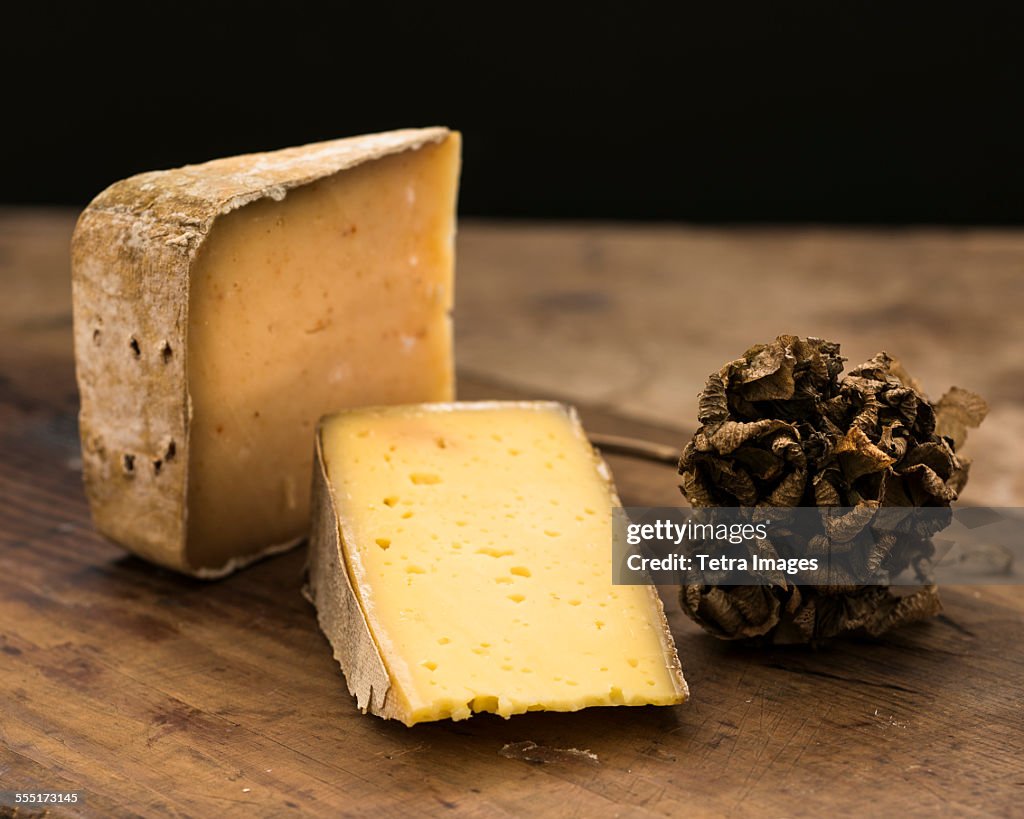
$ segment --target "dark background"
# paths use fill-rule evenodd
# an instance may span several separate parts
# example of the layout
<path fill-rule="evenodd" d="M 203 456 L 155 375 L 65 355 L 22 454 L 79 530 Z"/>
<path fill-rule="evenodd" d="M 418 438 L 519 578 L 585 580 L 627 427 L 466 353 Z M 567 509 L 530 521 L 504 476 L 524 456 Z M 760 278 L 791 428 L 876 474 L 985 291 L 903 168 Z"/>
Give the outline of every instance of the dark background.
<path fill-rule="evenodd" d="M 364 3 L 287 4 L 273 11 L 254 4 L 138 4 L 119 11 L 36 2 L 19 23 L 6 23 L 2 56 L 7 114 L 2 133 L 6 169 L 1 202 L 84 204 L 106 184 L 132 173 L 244 152 L 410 125 L 447 124 L 466 134 L 461 209 L 464 215 L 722 221 L 917 223 L 1024 223 L 1024 76 L 1024 3 L 781 2 L 739 3 Z"/>

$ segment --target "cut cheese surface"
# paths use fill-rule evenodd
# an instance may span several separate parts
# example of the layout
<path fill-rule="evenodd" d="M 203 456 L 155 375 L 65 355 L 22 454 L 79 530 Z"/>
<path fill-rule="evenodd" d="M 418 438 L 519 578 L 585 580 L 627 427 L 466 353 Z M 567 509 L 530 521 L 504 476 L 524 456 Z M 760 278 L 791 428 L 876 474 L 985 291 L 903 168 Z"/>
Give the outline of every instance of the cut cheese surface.
<path fill-rule="evenodd" d="M 492 711 L 504 717 L 533 710 L 571 711 L 590 706 L 672 704 L 685 700 L 686 689 L 657 594 L 649 587 L 611 585 L 611 508 L 618 503 L 603 464 L 585 438 L 575 415 L 559 404 L 486 402 L 385 408 L 339 413 L 321 423 L 321 450 L 338 520 L 345 566 L 361 612 L 390 679 L 389 712 L 407 724 Z M 344 668 L 351 688 L 360 669 Z"/>
<path fill-rule="evenodd" d="M 454 386 L 451 326 L 455 217 L 460 141 L 458 133 L 437 126 L 366 135 L 137 175 L 109 186 L 81 214 L 71 246 L 76 368 L 81 401 L 80 428 L 85 485 L 94 521 L 102 533 L 148 560 L 202 577 L 218 577 L 263 555 L 294 545 L 308 533 L 313 432 L 321 415 L 347 407 L 452 399 Z"/>
<path fill-rule="evenodd" d="M 455 186 L 458 158 L 456 139 L 374 161 L 291 192 L 283 201 L 263 200 L 223 217 L 199 253 L 191 282 L 189 318 L 189 393 L 192 403 L 188 505 L 188 543 L 193 564 L 219 565 L 259 543 L 280 543 L 303 534 L 308 526 L 312 441 L 317 420 L 324 413 L 351 406 L 449 400 L 453 397 L 452 341 L 449 313 L 452 305 Z"/>

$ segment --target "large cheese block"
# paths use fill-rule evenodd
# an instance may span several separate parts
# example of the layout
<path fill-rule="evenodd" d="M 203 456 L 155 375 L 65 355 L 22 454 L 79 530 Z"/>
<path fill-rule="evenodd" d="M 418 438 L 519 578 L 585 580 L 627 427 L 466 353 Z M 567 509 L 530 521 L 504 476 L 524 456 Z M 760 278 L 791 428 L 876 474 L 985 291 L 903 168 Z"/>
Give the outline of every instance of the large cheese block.
<path fill-rule="evenodd" d="M 73 238 L 74 323 L 85 483 L 96 526 L 107 536 L 153 562 L 201 576 L 218 576 L 259 556 L 295 544 L 308 530 L 313 433 L 321 414 L 350 406 L 449 400 L 454 396 L 451 327 L 454 219 L 459 159 L 459 136 L 442 127 L 391 132 L 227 159 L 131 177 L 103 191 L 82 214 Z"/>
<path fill-rule="evenodd" d="M 322 420 L 317 440 L 308 593 L 360 709 L 407 724 L 493 712 L 505 717 L 533 710 L 572 711 L 591 706 L 676 704 L 686 699 L 687 690 L 657 592 L 650 586 L 618 586 L 611 584 L 612 507 L 619 504 L 606 466 L 588 443 L 574 412 L 556 403 L 479 402 L 364 409 L 340 413 Z"/>

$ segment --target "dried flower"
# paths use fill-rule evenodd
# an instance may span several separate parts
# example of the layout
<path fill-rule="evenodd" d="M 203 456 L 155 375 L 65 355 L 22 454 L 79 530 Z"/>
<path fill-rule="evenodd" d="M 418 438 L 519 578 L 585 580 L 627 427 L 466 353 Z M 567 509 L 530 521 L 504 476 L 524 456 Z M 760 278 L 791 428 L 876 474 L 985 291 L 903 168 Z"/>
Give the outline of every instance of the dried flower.
<path fill-rule="evenodd" d="M 853 507 L 853 511 L 835 522 L 848 527 L 866 527 L 878 507 L 948 507 L 967 481 L 969 462 L 956 454 L 970 427 L 976 427 L 988 412 L 984 400 L 972 393 L 955 387 L 933 406 L 896 360 L 882 352 L 841 378 L 843 363 L 838 344 L 820 339 L 781 336 L 772 343 L 754 347 L 710 377 L 699 400 L 698 418 L 701 425 L 679 459 L 680 489 L 694 507 Z M 936 588 L 928 583 L 928 560 L 933 552 L 929 530 L 916 538 L 881 540 L 869 560 L 895 574 L 912 566 L 923 587 L 904 597 L 881 585 L 795 585 L 776 575 L 760 586 L 687 585 L 681 592 L 682 609 L 709 632 L 725 639 L 763 638 L 778 642 L 813 642 L 858 629 L 876 636 L 892 627 L 936 614 L 940 609 Z M 772 548 L 762 541 L 757 548 Z"/>

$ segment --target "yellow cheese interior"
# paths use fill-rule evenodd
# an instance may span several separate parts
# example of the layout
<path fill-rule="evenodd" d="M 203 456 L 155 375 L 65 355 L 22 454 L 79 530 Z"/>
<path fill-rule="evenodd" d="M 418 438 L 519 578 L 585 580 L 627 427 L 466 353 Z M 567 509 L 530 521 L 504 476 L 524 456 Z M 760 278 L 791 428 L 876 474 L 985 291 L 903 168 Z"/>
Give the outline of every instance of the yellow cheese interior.
<path fill-rule="evenodd" d="M 282 201 L 263 199 L 219 218 L 200 250 L 190 283 L 187 368 L 192 420 L 189 443 L 188 552 L 192 566 L 220 567 L 231 558 L 301 537 L 308 528 L 313 431 L 320 416 L 344 407 L 451 399 L 453 391 L 450 314 L 452 304 L 454 216 L 458 166 L 458 136 L 453 134 L 445 142 L 375 160 L 290 192 Z"/>
<path fill-rule="evenodd" d="M 346 548 L 348 568 L 372 634 L 385 663 L 406 724 L 445 718 L 463 719 L 475 712 L 494 712 L 505 717 L 532 710 L 572 711 L 590 706 L 668 704 L 683 701 L 681 674 L 670 667 L 674 654 L 655 593 L 648 587 L 612 585 L 610 559 L 612 490 L 578 424 L 557 404 L 484 403 L 394 408 L 340 414 L 324 422 L 322 446 Z"/>

